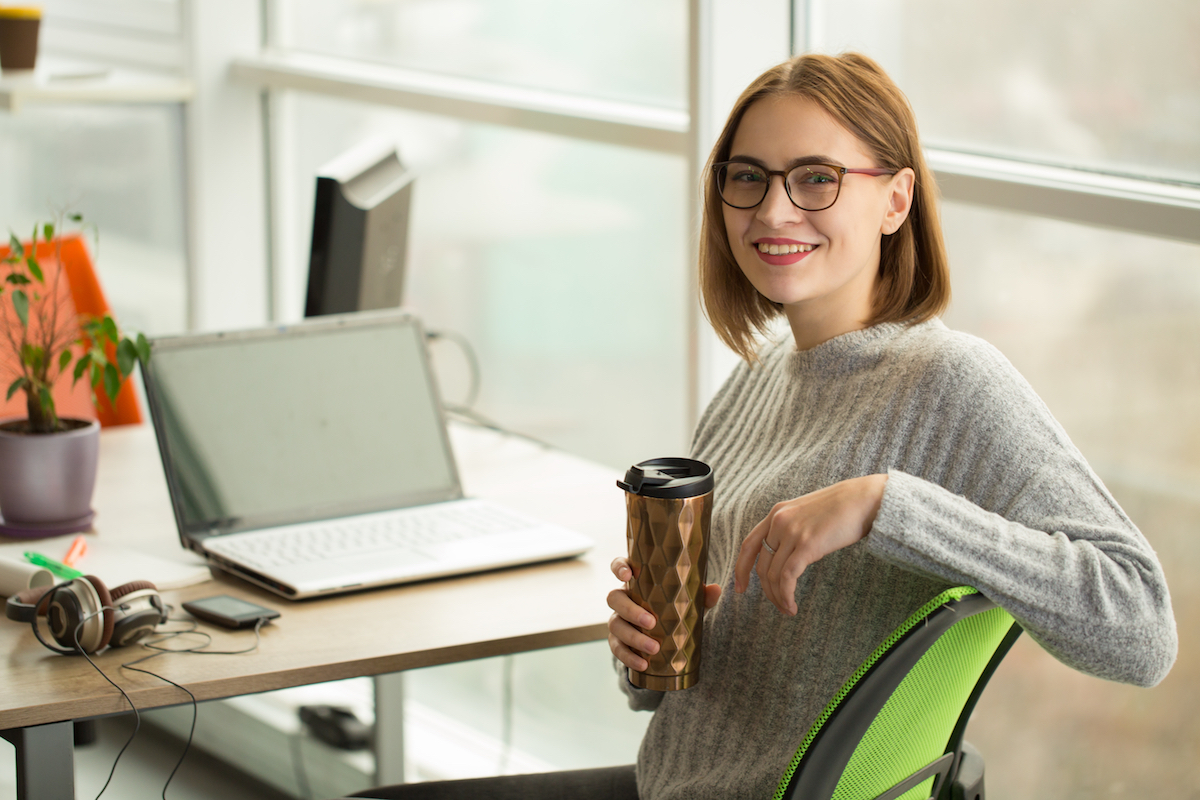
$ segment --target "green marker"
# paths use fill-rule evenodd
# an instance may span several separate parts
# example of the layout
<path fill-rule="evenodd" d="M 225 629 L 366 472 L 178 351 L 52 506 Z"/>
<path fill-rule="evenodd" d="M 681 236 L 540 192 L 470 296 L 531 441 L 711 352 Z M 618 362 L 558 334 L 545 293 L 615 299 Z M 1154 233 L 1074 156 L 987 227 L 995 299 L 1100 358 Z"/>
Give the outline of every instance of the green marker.
<path fill-rule="evenodd" d="M 59 577 L 70 580 L 83 577 L 83 573 L 75 569 L 55 560 L 36 552 L 30 551 L 26 551 L 23 556 L 31 563 L 40 567 L 46 568 Z"/>

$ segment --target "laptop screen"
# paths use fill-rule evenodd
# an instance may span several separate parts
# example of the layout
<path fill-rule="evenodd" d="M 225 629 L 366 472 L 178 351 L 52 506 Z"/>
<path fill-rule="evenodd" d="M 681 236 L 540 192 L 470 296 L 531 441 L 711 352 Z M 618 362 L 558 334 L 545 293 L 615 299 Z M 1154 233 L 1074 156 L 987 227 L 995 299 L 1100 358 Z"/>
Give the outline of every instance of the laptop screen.
<path fill-rule="evenodd" d="M 181 534 L 225 533 L 418 505 L 462 496 L 437 396 L 425 354 L 424 335 L 415 317 L 388 312 L 331 317 L 263 330 L 157 339 L 143 376 Z"/>

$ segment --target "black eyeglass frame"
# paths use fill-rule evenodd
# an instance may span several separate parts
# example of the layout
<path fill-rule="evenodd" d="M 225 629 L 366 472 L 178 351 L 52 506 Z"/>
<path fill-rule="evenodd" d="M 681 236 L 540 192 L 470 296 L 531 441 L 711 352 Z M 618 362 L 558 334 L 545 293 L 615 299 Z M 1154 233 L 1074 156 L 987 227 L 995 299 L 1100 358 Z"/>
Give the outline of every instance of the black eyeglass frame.
<path fill-rule="evenodd" d="M 874 177 L 897 174 L 899 170 L 883 168 L 848 168 L 837 165 L 818 162 L 799 164 L 787 170 L 768 170 L 762 165 L 745 159 L 717 162 L 712 166 L 713 178 L 718 195 L 723 203 L 733 208 L 743 210 L 757 207 L 764 201 L 770 189 L 771 178 L 777 175 L 783 179 L 783 185 L 790 202 L 798 209 L 811 212 L 825 210 L 831 207 L 839 197 L 843 179 L 848 174 L 866 174 Z M 806 208 L 800 205 L 791 194 L 788 184 L 788 176 L 797 169 L 815 167 L 817 166 L 826 167 L 838 173 L 838 181 L 837 190 L 831 202 L 820 208 Z M 721 171 L 733 164 L 744 164 L 762 169 L 767 178 L 761 198 L 756 202 L 747 206 L 738 206 L 728 201 L 724 196 L 722 190 Z"/>

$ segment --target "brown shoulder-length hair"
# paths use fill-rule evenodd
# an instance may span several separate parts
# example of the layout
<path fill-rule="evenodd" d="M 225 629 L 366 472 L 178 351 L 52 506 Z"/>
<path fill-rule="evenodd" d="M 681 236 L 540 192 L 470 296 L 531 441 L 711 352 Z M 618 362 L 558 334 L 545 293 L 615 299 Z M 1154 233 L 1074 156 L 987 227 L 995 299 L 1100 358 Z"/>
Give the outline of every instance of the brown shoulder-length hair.
<path fill-rule="evenodd" d="M 782 307 L 759 294 L 737 265 L 731 250 L 711 165 L 728 159 L 737 128 L 750 105 L 765 97 L 796 96 L 813 101 L 861 141 L 877 160 L 876 166 L 894 169 L 912 168 L 916 176 L 913 201 L 907 218 L 897 231 L 882 238 L 879 272 L 870 324 L 895 321 L 918 322 L 939 315 L 949 303 L 950 289 L 947 260 L 936 203 L 937 190 L 933 175 L 925 163 L 919 142 L 915 118 L 906 97 L 879 65 L 862 54 L 848 53 L 837 56 L 814 54 L 800 55 L 763 73 L 739 97 L 713 149 L 702 176 L 704 204 L 699 254 L 699 277 L 704 310 L 721 340 L 746 360 L 755 361 L 755 333 L 765 333 L 771 320 L 782 313 Z"/>

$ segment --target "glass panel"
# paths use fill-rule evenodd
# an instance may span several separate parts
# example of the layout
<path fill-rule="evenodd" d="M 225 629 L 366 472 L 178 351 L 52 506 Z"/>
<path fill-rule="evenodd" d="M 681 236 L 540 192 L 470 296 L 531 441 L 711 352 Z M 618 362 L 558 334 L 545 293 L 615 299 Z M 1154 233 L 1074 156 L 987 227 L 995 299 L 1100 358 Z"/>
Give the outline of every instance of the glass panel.
<path fill-rule="evenodd" d="M 286 166 L 293 188 L 282 193 L 290 229 L 281 316 L 294 319 L 302 313 L 312 223 L 315 177 L 322 165 L 366 139 L 381 136 L 397 143 L 401 160 L 417 172 L 410 225 L 407 300 L 431 329 L 465 336 L 479 359 L 481 383 L 477 410 L 504 425 L 621 469 L 636 460 L 685 451 L 689 433 L 682 412 L 686 405 L 685 178 L 684 158 L 447 120 L 320 97 L 299 95 L 288 98 L 285 128 L 292 158 Z M 449 339 L 433 344 L 434 360 L 447 402 L 463 402 L 470 391 L 464 357 Z"/>
<path fill-rule="evenodd" d="M 278 43 L 303 50 L 536 88 L 680 108 L 685 108 L 687 7 L 685 0 L 613 0 L 603 3 L 574 3 L 549 0 L 290 0 L 279 4 L 284 34 Z"/>
<path fill-rule="evenodd" d="M 610 652 L 605 641 L 583 644 L 406 672 L 406 718 L 417 738 L 410 746 L 410 759 L 416 762 L 419 780 L 473 777 L 498 774 L 614 766 L 634 763 L 651 713 L 629 711 L 625 697 L 619 690 Z M 421 738 L 452 734 L 452 729 L 436 724 L 443 716 L 469 726 L 478 738 L 474 745 L 475 759 L 453 763 L 430 753 Z"/>
<path fill-rule="evenodd" d="M 1135 173 L 1200 180 L 1200 60 L 1194 57 L 1200 33 L 1200 3 L 1163 0 L 1139 3 L 1135 14 L 1127 3 L 1108 1 L 1081 5 L 1071 0 L 1013 0 L 1001 4 L 941 0 L 815 0 L 818 20 L 814 41 L 824 53 L 855 49 L 878 59 L 910 97 L 927 143 Z"/>
<path fill-rule="evenodd" d="M 1166 571 L 1181 639 L 1178 663 L 1161 685 L 1149 690 L 1094 679 L 1056 662 L 1025 635 L 1003 663 L 984 694 L 967 734 L 987 761 L 988 796 L 997 800 L 1034 797 L 1113 798 L 1167 797 L 1196 788 L 1195 753 L 1200 752 L 1200 732 L 1193 712 L 1200 703 L 1200 520 L 1200 264 L 1200 247 L 947 203 L 944 212 L 955 294 L 946 322 L 950 327 L 978 334 L 1000 348 L 1037 391 L 1156 550 Z"/>
<path fill-rule="evenodd" d="M 149 106 L 105 106 L 27 107 L 19 114 L 0 114 L 0 225 L 6 241 L 10 229 L 27 238 L 35 221 L 47 219 L 57 209 L 81 215 L 99 231 L 98 240 L 89 233 L 88 241 L 103 288 L 121 326 L 153 335 L 181 332 L 186 328 L 186 265 L 184 227 L 182 121 L 179 106 Z"/>

